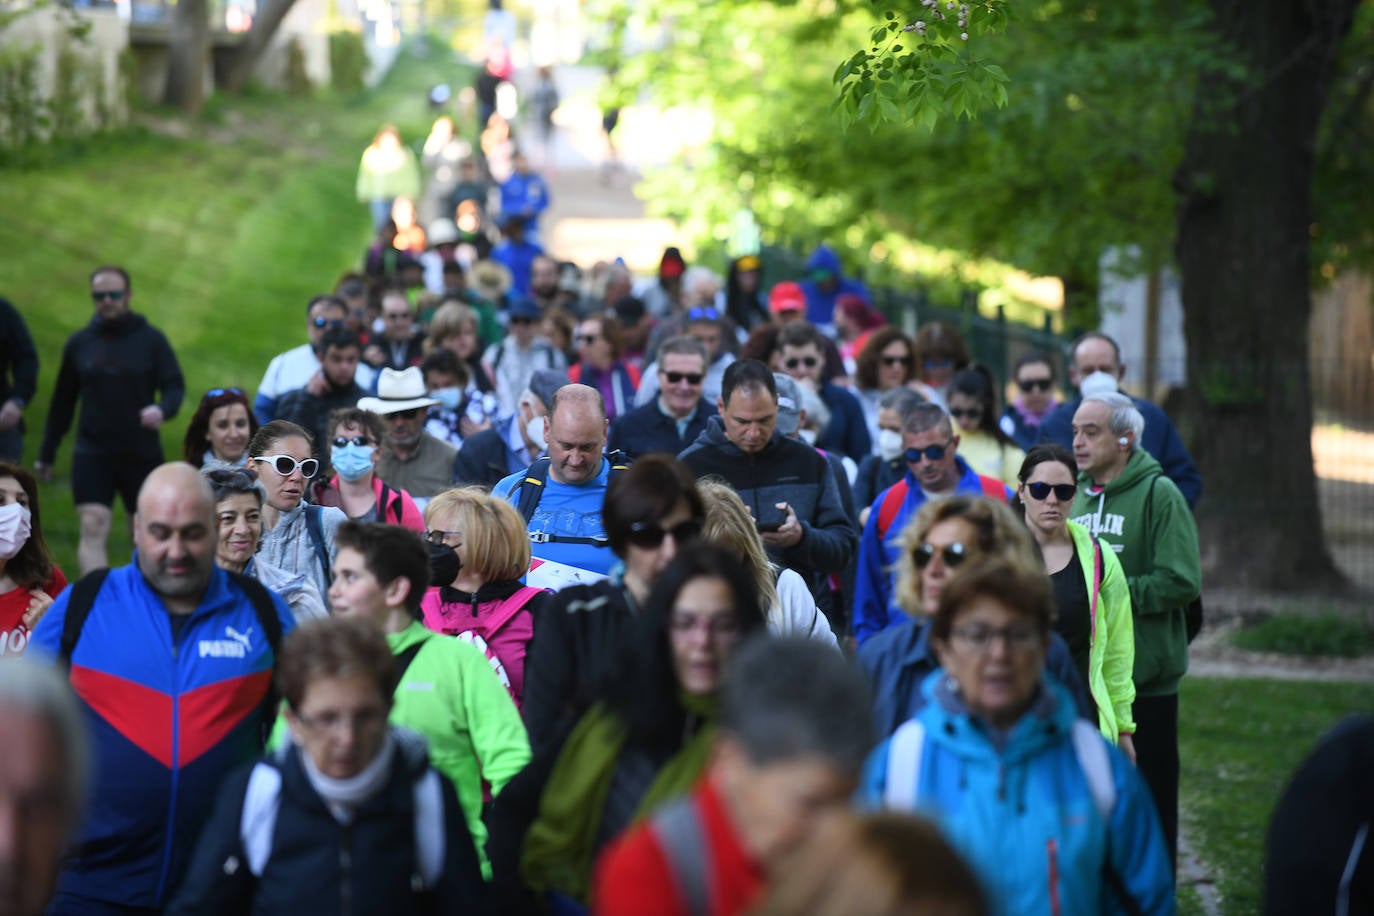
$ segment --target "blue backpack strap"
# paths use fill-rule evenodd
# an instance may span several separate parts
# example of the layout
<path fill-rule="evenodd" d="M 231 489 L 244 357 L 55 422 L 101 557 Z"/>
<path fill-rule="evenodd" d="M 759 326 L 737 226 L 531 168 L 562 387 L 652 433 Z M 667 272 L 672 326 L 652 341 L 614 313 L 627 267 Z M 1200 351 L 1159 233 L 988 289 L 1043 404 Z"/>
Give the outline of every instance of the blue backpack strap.
<path fill-rule="evenodd" d="M 544 457 L 538 459 L 527 468 L 524 479 L 518 484 L 519 497 L 515 506 L 528 525 L 543 495 L 550 468 L 550 458 Z"/>
<path fill-rule="evenodd" d="M 920 719 L 911 719 L 899 727 L 890 740 L 883 798 L 885 807 L 891 810 L 909 812 L 916 811 L 925 741 L 925 729 Z"/>
<path fill-rule="evenodd" d="M 308 504 L 305 508 L 305 517 L 308 534 L 312 541 L 316 553 L 317 561 L 323 571 L 326 584 L 332 586 L 332 571 L 323 531 L 322 517 L 323 507 Z"/>
<path fill-rule="evenodd" d="M 709 910 L 709 854 L 705 829 L 692 798 L 688 796 L 668 804 L 653 816 L 650 826 L 667 860 L 680 900 L 689 916 L 707 916 Z"/>

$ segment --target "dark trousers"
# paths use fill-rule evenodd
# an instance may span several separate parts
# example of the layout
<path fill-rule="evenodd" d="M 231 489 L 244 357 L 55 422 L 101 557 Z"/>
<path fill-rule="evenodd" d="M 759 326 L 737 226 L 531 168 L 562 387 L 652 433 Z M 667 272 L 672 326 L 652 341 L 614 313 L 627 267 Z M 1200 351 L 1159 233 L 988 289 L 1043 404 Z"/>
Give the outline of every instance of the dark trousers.
<path fill-rule="evenodd" d="M 1134 739 L 1137 756 L 1137 766 L 1151 793 L 1163 830 L 1171 863 L 1176 871 L 1178 835 L 1179 754 L 1178 749 L 1178 694 L 1164 696 L 1136 697 L 1132 710 L 1137 727 Z"/>

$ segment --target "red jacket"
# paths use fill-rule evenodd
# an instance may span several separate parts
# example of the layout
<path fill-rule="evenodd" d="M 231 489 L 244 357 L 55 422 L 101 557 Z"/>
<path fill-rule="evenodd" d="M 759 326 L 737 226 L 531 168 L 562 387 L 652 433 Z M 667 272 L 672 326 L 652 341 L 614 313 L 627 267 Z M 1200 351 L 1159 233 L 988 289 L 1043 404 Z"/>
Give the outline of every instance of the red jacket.
<path fill-rule="evenodd" d="M 651 816 L 608 845 L 596 863 L 591 894 L 591 912 L 597 916 L 690 916 L 688 907 L 678 891 L 678 881 L 656 833 L 656 816 Z M 756 903 L 765 886 L 762 868 L 753 860 L 741 844 L 721 797 L 708 778 L 702 780 L 687 801 L 693 808 L 705 836 L 708 909 L 711 916 L 736 916 Z"/>

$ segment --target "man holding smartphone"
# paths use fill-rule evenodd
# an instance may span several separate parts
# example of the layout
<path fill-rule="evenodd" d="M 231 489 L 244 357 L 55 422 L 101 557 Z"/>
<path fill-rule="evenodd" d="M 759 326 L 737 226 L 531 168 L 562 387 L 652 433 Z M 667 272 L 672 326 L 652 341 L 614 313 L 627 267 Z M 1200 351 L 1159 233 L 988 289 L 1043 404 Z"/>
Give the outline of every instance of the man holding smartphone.
<path fill-rule="evenodd" d="M 679 456 L 700 478 L 710 476 L 722 478 L 735 488 L 750 509 L 772 561 L 802 573 L 836 634 L 846 631 L 843 608 L 834 607 L 826 576 L 843 570 L 857 547 L 857 534 L 844 509 L 838 483 L 826 459 L 806 444 L 780 435 L 776 428 L 779 407 L 777 387 L 771 371 L 760 361 L 746 359 L 735 362 L 725 372 L 718 404 L 719 416 L 711 418 L 705 431 Z"/>

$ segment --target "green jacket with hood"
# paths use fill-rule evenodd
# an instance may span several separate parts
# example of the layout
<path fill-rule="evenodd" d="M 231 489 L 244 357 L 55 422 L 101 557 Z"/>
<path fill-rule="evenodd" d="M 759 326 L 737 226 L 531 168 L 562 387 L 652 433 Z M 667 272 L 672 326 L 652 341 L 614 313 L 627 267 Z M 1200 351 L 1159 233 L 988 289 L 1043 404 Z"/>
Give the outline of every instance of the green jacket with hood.
<path fill-rule="evenodd" d="M 1164 475 L 1158 462 L 1142 449 L 1135 449 L 1121 475 L 1097 492 L 1088 473 L 1080 473 L 1079 490 L 1072 507 L 1072 520 L 1082 525 L 1116 552 L 1130 590 L 1135 636 L 1134 682 L 1138 696 L 1165 696 L 1177 694 L 1179 681 L 1188 668 L 1185 608 L 1200 594 L 1201 573 L 1197 529 L 1188 505 L 1174 483 Z"/>
<path fill-rule="evenodd" d="M 1093 537 L 1084 526 L 1070 522 L 1068 528 L 1074 544 L 1076 561 L 1083 572 L 1090 606 L 1090 645 L 1087 688 L 1098 710 L 1100 732 L 1115 745 L 1121 733 L 1133 734 L 1135 730 L 1132 709 L 1136 691 L 1133 681 L 1134 645 L 1131 598 L 1125 577 L 1114 550 L 1103 542 L 1101 552 L 1101 568 L 1099 574 Z"/>
<path fill-rule="evenodd" d="M 400 632 L 386 634 L 393 655 L 399 655 L 418 643 L 424 643 L 407 668 L 395 692 L 390 722 L 421 734 L 428 741 L 431 764 L 454 784 L 486 880 L 492 878 L 485 852 L 487 831 L 481 817 L 484 798 L 484 779 L 494 796 L 530 761 L 531 753 L 526 731 L 513 701 L 481 649 L 461 640 L 429 631 L 418 620 Z M 279 716 L 271 743 L 273 747 L 286 738 L 285 716 Z"/>

